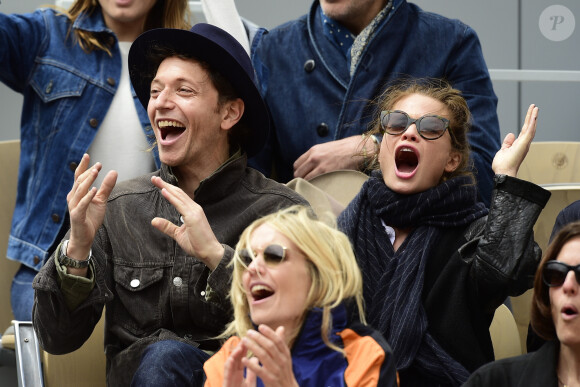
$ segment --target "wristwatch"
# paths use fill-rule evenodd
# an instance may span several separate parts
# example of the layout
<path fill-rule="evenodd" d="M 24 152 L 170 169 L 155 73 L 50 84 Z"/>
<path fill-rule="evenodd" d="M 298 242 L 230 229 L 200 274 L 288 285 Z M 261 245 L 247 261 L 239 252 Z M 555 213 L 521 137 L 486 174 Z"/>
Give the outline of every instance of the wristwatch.
<path fill-rule="evenodd" d="M 88 267 L 92 258 L 92 249 L 89 253 L 89 257 L 85 260 L 78 260 L 67 256 L 66 254 L 69 240 L 65 240 L 62 244 L 60 253 L 58 256 L 58 260 L 61 265 L 71 268 L 75 268 L 80 269 Z"/>

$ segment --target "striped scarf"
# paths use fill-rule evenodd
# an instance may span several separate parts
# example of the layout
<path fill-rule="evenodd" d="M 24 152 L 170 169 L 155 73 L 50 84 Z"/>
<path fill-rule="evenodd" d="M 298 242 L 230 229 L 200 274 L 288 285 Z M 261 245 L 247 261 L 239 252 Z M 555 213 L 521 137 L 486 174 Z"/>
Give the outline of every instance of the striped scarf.
<path fill-rule="evenodd" d="M 412 365 L 431 379 L 443 385 L 460 385 L 470 374 L 461 364 L 449 356 L 428 332 L 428 321 L 421 299 L 424 281 L 425 267 L 435 243 L 444 232 L 444 228 L 465 226 L 488 213 L 483 203 L 477 203 L 477 189 L 468 177 L 456 177 L 426 191 L 411 195 L 401 195 L 390 190 L 385 184 L 380 171 L 375 171 L 363 186 L 360 192 L 340 216 L 338 220 L 339 226 L 351 239 L 363 275 L 364 293 L 367 321 L 382 333 L 392 348 L 396 357 L 398 370 L 404 370 Z M 410 228 L 414 229 L 395 253 L 381 220 L 386 224 L 398 228 Z"/>

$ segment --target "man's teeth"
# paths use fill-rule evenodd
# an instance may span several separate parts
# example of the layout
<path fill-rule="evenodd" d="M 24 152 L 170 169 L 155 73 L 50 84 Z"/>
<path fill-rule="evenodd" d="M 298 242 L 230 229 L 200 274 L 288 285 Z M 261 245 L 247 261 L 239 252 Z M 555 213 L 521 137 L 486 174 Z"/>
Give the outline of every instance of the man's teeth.
<path fill-rule="evenodd" d="M 161 128 L 170 127 L 168 126 L 175 127 L 185 127 L 181 123 L 174 121 L 163 120 L 158 122 L 158 127 Z"/>

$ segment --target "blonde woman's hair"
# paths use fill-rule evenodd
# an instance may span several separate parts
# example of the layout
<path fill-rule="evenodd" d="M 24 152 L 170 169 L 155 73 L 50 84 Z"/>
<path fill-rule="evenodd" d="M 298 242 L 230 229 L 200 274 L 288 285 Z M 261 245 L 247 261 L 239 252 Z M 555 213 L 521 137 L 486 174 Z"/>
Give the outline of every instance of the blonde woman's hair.
<path fill-rule="evenodd" d="M 236 252 L 230 265 L 234 266 L 230 296 L 234 311 L 234 321 L 229 324 L 222 337 L 237 336 L 244 337 L 249 329 L 253 328 L 246 294 L 243 287 L 242 276 L 247 269 L 239 257 L 238 251 L 249 246 L 252 233 L 260 226 L 266 224 L 285 236 L 304 254 L 308 263 L 312 284 L 307 296 L 306 305 L 301 322 L 312 308 L 322 308 L 321 334 L 325 345 L 344 354 L 341 348 L 330 342 L 329 337 L 332 327 L 332 309 L 340 305 L 343 301 L 352 300 L 356 303 L 361 321 L 365 323 L 364 316 L 362 290 L 362 276 L 348 238 L 345 234 L 317 219 L 310 208 L 296 205 L 266 216 L 255 221 L 244 230 L 236 247 Z M 299 332 L 287 332 L 292 342 Z"/>
<path fill-rule="evenodd" d="M 188 0 L 157 0 L 147 16 L 144 27 L 145 31 L 155 28 L 167 28 L 190 29 L 190 17 L 188 4 Z M 108 35 L 104 36 L 101 34 L 90 31 L 76 29 L 74 32 L 74 39 L 84 51 L 89 52 L 96 50 L 102 50 L 111 55 L 110 50 L 114 43 Z M 97 0 L 76 0 L 68 11 L 62 12 L 71 20 L 71 27 L 81 14 L 89 16 L 96 12 L 100 12 L 101 8 Z"/>

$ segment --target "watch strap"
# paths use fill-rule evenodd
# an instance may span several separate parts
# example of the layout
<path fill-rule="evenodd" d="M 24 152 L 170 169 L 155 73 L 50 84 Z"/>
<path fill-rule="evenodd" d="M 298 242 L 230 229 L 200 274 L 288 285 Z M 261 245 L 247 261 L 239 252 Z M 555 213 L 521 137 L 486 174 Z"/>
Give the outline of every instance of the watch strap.
<path fill-rule="evenodd" d="M 89 253 L 89 257 L 85 260 L 78 260 L 67 256 L 66 254 L 69 240 L 65 240 L 61 245 L 60 254 L 58 254 L 58 260 L 61 265 L 71 268 L 75 268 L 80 269 L 88 267 L 92 258 L 92 249 Z"/>

